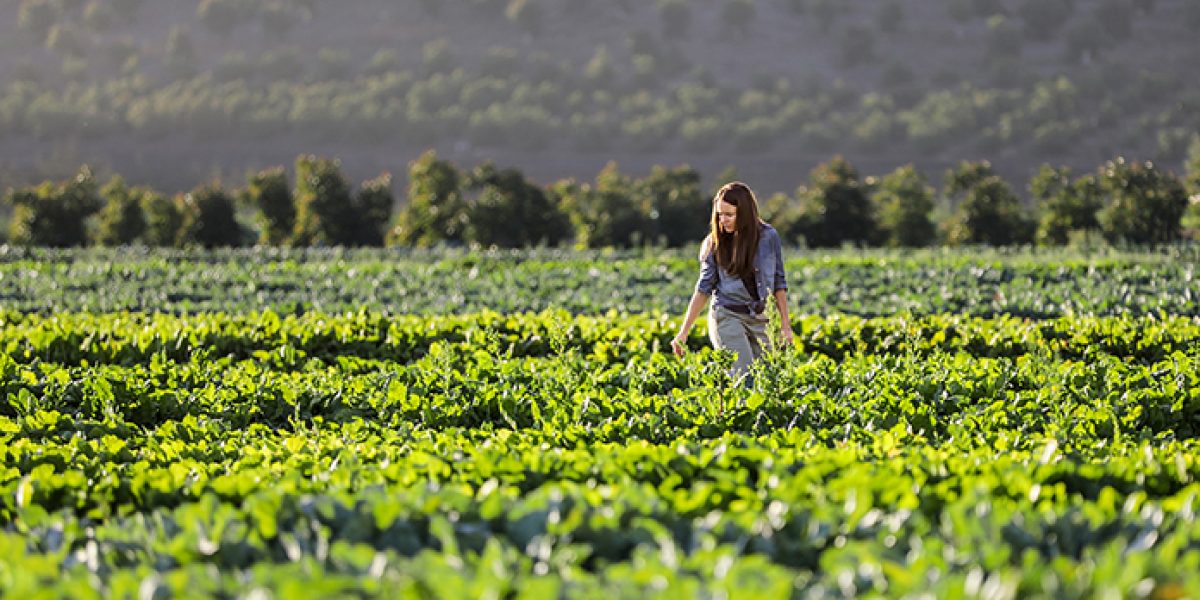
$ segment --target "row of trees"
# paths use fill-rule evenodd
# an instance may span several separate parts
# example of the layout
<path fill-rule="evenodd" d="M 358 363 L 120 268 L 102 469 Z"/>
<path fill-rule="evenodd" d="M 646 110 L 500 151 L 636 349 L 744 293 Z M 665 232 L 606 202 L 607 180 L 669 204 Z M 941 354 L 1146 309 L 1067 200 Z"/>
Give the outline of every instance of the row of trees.
<path fill-rule="evenodd" d="M 1189 137 L 1200 128 L 1200 93 L 1188 92 L 1180 81 L 1116 71 L 1083 82 L 1062 78 L 1038 82 L 1025 91 L 1003 91 L 972 86 L 929 90 L 913 100 L 886 93 L 860 95 L 846 88 L 808 86 L 781 80 L 743 89 L 702 79 L 682 83 L 660 95 L 612 84 L 612 69 L 602 54 L 575 83 L 525 82 L 522 77 L 476 76 L 460 69 L 419 79 L 401 71 L 358 80 L 303 85 L 279 82 L 258 86 L 242 80 L 220 81 L 209 75 L 157 89 L 134 76 L 49 94 L 24 81 L 0 89 L 0 130 L 48 139 L 72 136 L 98 137 L 130 133 L 150 138 L 186 134 L 204 138 L 301 131 L 310 139 L 403 140 L 423 145 L 450 138 L 483 147 L 544 148 L 570 146 L 587 151 L 605 151 L 616 145 L 649 151 L 675 147 L 706 154 L 731 144 L 740 152 L 763 152 L 785 143 L 817 150 L 854 144 L 863 149 L 903 146 L 925 153 L 961 148 L 965 140 L 984 153 L 1016 145 L 1042 155 L 1056 155 L 1089 143 L 1095 130 L 1145 146 L 1147 126 L 1159 134 L 1157 148 L 1138 147 L 1141 153 L 1157 152 L 1156 160 L 1180 160 Z M 1158 115 L 1148 114 L 1157 104 L 1165 107 Z M 1176 102 L 1163 106 L 1163 98 L 1176 98 Z"/>
<path fill-rule="evenodd" d="M 203 184 L 189 192 L 170 196 L 146 187 L 128 185 L 117 175 L 101 187 L 86 166 L 71 180 L 8 191 L 4 200 L 14 208 L 8 231 L 10 242 L 22 245 L 62 247 L 91 244 L 102 245 L 196 246 L 217 247 L 258 243 L 276 245 L 382 245 L 395 203 L 390 174 L 363 182 L 356 191 L 342 173 L 339 161 L 310 155 L 296 158 L 294 190 L 282 166 L 249 174 L 244 189 L 227 191 L 219 182 Z M 256 217 L 253 228 L 238 221 L 239 206 L 252 210 Z"/>
<path fill-rule="evenodd" d="M 14 207 L 9 240 L 22 245 L 62 246 L 118 244 L 232 246 L 257 242 L 270 245 L 431 246 L 440 244 L 509 247 L 573 244 L 578 247 L 685 246 L 700 240 L 709 228 L 709 195 L 702 190 L 700 174 L 688 167 L 655 168 L 644 179 L 622 174 L 612 162 L 591 182 L 564 180 L 540 187 L 514 169 L 499 169 L 487 162 L 467 172 L 429 151 L 410 165 L 407 201 L 395 217 L 391 176 L 384 174 L 353 189 L 336 160 L 301 155 L 294 164 L 294 187 L 282 166 L 249 174 L 244 188 L 229 192 L 214 182 L 173 198 L 144 187 L 130 187 L 118 176 L 100 188 L 86 166 L 73 180 L 8 191 L 5 200 Z M 1186 181 L 1147 162 L 1111 160 L 1092 173 L 1074 177 L 1069 169 L 1044 166 L 1028 185 L 1036 205 L 1032 208 L 985 162 L 965 162 L 946 172 L 940 193 L 911 165 L 879 177 L 861 177 L 850 162 L 839 156 L 816 167 L 794 196 L 779 194 L 763 199 L 763 212 L 788 243 L 822 247 L 845 245 L 911 247 L 935 244 L 1068 244 L 1077 236 L 1100 236 L 1113 243 L 1167 243 L 1183 238 L 1182 221 L 1190 199 L 1200 199 L 1200 142 L 1194 145 Z M 255 214 L 254 228 L 238 223 L 238 205 Z M 721 183 L 735 176 L 726 172 L 718 178 Z"/>

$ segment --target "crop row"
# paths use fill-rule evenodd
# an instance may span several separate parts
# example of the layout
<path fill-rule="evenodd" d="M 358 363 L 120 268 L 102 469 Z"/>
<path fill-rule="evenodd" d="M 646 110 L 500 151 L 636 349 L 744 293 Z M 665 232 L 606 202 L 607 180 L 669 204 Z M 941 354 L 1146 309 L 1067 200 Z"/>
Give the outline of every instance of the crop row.
<path fill-rule="evenodd" d="M 497 357 L 548 357 L 571 350 L 601 365 L 648 359 L 664 349 L 677 328 L 677 319 L 669 315 L 634 315 L 572 316 L 562 311 L 508 315 L 491 312 L 429 317 L 369 313 L 281 315 L 270 311 L 240 315 L 214 314 L 187 316 L 136 313 L 39 315 L 0 311 L 0 366 L 52 362 L 66 365 L 113 364 L 122 365 L 243 358 L 294 370 L 312 359 L 323 365 L 365 359 L 407 362 L 427 357 L 439 345 L 463 354 Z M 947 315 L 876 317 L 791 315 L 795 350 L 802 354 L 819 354 L 838 360 L 848 356 L 964 353 L 978 357 L 1054 357 L 1091 360 L 1107 356 L 1144 363 L 1162 360 L 1176 354 L 1195 356 L 1200 338 L 1200 322 L 1194 317 L 1066 317 L 1046 321 L 1006 317 L 987 318 Z M 689 345 L 696 350 L 707 346 L 703 321 L 691 334 Z"/>
<path fill-rule="evenodd" d="M 366 310 L 398 314 L 436 315 L 491 310 L 505 313 L 563 309 L 575 314 L 670 312 L 681 315 L 698 273 L 695 250 L 610 253 L 549 250 L 471 254 L 453 250 L 422 252 L 252 249 L 228 251 L 32 250 L 9 248 L 0 253 L 0 301 L 5 309 L 37 313 L 134 311 L 183 313 L 260 311 L 333 313 Z M 987 316 L 1006 314 L 1042 319 L 1075 314 L 1116 315 L 1198 315 L 1197 250 L 1191 246 L 1160 252 L 1115 252 L 1093 256 L 1069 253 L 999 253 L 979 255 L 946 251 L 898 252 L 840 252 L 793 250 L 785 252 L 793 308 L 805 313 L 874 315 L 954 313 Z"/>

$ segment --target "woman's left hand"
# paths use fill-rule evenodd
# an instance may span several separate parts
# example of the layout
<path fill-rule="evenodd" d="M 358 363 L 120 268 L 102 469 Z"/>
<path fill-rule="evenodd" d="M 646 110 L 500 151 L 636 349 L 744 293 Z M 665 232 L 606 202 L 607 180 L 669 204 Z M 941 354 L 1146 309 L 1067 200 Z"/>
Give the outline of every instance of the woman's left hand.
<path fill-rule="evenodd" d="M 781 329 L 779 342 L 781 346 L 791 346 L 793 343 L 794 336 L 792 328 L 790 326 L 784 325 Z"/>

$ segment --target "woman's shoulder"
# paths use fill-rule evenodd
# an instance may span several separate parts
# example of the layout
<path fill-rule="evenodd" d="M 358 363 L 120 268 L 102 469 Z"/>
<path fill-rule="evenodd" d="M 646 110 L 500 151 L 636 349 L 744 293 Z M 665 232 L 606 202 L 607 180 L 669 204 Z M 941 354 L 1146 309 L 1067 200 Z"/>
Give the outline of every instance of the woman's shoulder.
<path fill-rule="evenodd" d="M 712 255 L 713 247 L 712 236 L 710 234 L 705 236 L 700 247 L 699 258 L 702 262 L 706 260 Z"/>
<path fill-rule="evenodd" d="M 773 238 L 778 239 L 779 235 L 775 228 L 774 228 L 769 224 L 764 221 L 760 223 L 760 235 L 765 238 Z"/>

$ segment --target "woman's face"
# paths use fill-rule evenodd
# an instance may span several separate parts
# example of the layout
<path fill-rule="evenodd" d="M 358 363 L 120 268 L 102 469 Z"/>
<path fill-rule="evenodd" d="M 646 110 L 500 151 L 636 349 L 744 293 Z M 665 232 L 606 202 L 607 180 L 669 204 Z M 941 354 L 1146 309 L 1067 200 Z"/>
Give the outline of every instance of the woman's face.
<path fill-rule="evenodd" d="M 719 201 L 716 206 L 716 210 L 718 222 L 721 231 L 725 233 L 731 234 L 736 231 L 736 224 L 737 206 L 723 201 Z"/>

